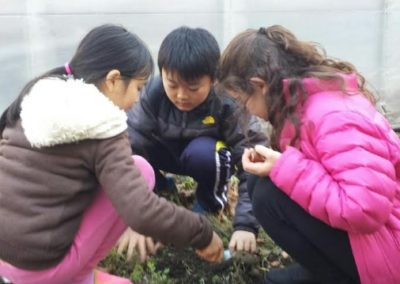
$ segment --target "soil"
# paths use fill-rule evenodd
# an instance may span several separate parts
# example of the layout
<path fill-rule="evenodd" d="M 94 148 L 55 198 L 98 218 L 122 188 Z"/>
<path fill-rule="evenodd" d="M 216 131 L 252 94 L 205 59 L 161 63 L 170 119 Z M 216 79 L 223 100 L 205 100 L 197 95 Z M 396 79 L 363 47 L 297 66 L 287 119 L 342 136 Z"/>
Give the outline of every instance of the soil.
<path fill-rule="evenodd" d="M 133 283 L 228 283 L 262 283 L 262 279 L 265 272 L 272 268 L 283 267 L 292 262 L 290 256 L 273 243 L 273 241 L 262 231 L 260 231 L 257 240 L 257 254 L 237 253 L 228 260 L 218 264 L 211 264 L 199 259 L 192 249 L 177 250 L 171 247 L 166 247 L 158 251 L 156 255 L 149 258 L 146 263 L 141 264 L 137 261 L 129 262 L 122 256 L 113 251 L 108 256 L 100 265 L 110 273 L 130 278 Z M 217 215 L 207 215 L 216 232 L 220 235 L 224 243 L 225 247 L 227 247 L 232 231 L 231 222 L 235 205 L 237 200 L 237 181 L 232 181 L 228 194 L 229 205 L 224 211 Z M 193 201 L 193 195 L 196 185 L 190 178 L 182 177 L 174 177 L 178 190 L 177 192 L 162 194 L 169 199 L 182 206 L 190 208 Z"/>

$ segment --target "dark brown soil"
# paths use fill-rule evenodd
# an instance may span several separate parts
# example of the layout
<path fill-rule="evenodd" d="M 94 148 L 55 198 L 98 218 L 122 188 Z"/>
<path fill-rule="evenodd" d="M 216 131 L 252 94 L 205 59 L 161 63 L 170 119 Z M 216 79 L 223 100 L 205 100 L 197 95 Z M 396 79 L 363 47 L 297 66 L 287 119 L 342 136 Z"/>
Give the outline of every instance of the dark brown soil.
<path fill-rule="evenodd" d="M 114 250 L 101 264 L 104 268 L 111 273 L 129 278 L 135 283 L 230 283 L 260 283 L 264 273 L 272 267 L 282 267 L 292 262 L 290 257 L 272 242 L 272 241 L 262 230 L 257 238 L 258 246 L 257 254 L 238 253 L 228 260 L 218 264 L 210 264 L 198 258 L 192 249 L 177 250 L 171 247 L 166 247 L 162 249 L 154 256 L 149 258 L 147 262 L 142 264 L 137 261 L 127 262 L 124 257 L 119 255 Z M 232 231 L 231 221 L 237 198 L 237 191 L 235 182 L 233 182 L 228 194 L 229 206 L 217 216 L 207 216 L 213 226 L 215 231 L 220 235 L 226 248 L 229 241 Z M 196 185 L 192 180 L 180 177 L 175 177 L 178 189 L 178 192 L 171 194 L 169 193 L 163 194 L 169 199 L 182 206 L 190 208 L 193 200 L 193 189 Z"/>

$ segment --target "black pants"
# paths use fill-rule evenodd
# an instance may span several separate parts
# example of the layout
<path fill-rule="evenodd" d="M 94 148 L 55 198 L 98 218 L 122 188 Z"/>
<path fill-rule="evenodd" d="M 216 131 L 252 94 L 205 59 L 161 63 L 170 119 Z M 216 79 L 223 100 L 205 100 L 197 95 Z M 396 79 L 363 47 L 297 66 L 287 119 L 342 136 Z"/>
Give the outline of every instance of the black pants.
<path fill-rule="evenodd" d="M 197 182 L 196 199 L 203 209 L 208 212 L 216 212 L 224 207 L 227 203 L 227 191 L 231 174 L 231 152 L 224 146 L 220 146 L 217 140 L 211 137 L 198 137 L 190 141 L 178 140 L 166 141 L 149 140 L 137 133 L 131 138 L 132 148 L 135 154 L 144 156 L 154 168 L 156 175 L 156 185 L 161 185 L 163 182 L 163 177 L 160 170 L 175 174 L 191 176 Z"/>
<path fill-rule="evenodd" d="M 359 277 L 347 234 L 345 231 L 335 229 L 310 215 L 276 186 L 268 177 L 261 177 L 250 175 L 248 181 L 248 188 L 255 216 L 268 235 L 283 249 L 288 253 L 299 263 L 310 271 L 318 279 L 323 283 L 359 283 Z"/>

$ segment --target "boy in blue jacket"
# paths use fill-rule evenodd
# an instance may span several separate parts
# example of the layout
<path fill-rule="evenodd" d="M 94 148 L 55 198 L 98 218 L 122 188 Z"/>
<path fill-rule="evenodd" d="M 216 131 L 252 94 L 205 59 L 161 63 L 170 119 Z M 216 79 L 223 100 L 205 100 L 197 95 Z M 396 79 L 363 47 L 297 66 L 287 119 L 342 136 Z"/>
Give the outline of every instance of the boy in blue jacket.
<path fill-rule="evenodd" d="M 161 76 L 157 77 L 150 81 L 142 92 L 140 100 L 128 114 L 128 127 L 131 144 L 136 153 L 145 157 L 155 169 L 157 178 L 155 191 L 168 188 L 168 181 L 160 172 L 160 170 L 176 174 L 190 176 L 198 183 L 193 211 L 217 212 L 226 206 L 229 180 L 234 171 L 239 178 L 239 197 L 235 212 L 234 231 L 229 246 L 231 251 L 243 251 L 255 252 L 258 224 L 253 215 L 251 204 L 247 191 L 246 176 L 242 169 L 241 158 L 244 148 L 260 144 L 267 145 L 267 139 L 261 132 L 260 126 L 254 117 L 244 117 L 239 115 L 238 105 L 229 97 L 215 92 L 214 83 L 220 52 L 217 41 L 208 31 L 198 28 L 181 27 L 174 30 L 163 40 L 158 55 L 158 64 Z M 153 245 L 147 246 L 152 240 L 143 241 L 144 236 L 140 241 L 133 241 L 139 245 L 139 252 L 153 251 Z"/>

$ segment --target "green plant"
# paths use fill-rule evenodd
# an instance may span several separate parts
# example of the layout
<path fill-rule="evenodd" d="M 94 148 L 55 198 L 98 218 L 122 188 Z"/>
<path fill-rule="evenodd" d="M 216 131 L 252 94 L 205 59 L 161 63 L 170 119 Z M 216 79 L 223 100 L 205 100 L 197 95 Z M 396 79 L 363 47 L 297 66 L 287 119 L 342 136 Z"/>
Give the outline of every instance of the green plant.
<path fill-rule="evenodd" d="M 156 269 L 156 261 L 154 258 L 150 258 L 146 263 L 146 270 L 148 275 L 147 277 L 149 281 L 148 283 L 152 284 L 156 284 L 163 283 L 165 284 L 172 283 L 174 282 L 169 278 L 168 273 L 169 275 L 169 268 L 166 268 L 160 271 Z"/>

